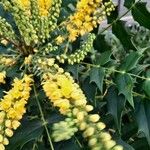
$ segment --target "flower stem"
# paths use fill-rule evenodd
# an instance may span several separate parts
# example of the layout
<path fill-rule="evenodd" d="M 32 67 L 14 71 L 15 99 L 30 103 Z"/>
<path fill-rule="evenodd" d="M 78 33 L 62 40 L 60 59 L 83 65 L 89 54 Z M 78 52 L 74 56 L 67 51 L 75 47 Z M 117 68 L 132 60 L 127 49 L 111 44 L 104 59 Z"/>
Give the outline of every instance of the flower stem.
<path fill-rule="evenodd" d="M 41 119 L 43 123 L 44 128 L 45 128 L 48 139 L 51 149 L 51 150 L 55 150 L 54 149 L 50 135 L 47 127 L 47 122 L 44 117 L 44 116 L 41 105 L 40 104 L 38 97 L 38 94 L 37 94 L 35 86 L 33 85 L 35 96 L 36 101 L 38 105 L 41 116 Z"/>

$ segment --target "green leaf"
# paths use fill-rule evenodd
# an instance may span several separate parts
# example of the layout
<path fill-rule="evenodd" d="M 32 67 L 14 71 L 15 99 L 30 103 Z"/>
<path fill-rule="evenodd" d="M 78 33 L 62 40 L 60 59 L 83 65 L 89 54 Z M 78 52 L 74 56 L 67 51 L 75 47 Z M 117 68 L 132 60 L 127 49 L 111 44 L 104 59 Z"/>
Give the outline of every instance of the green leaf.
<path fill-rule="evenodd" d="M 135 105 L 135 113 L 138 125 L 138 129 L 139 133 L 144 133 L 145 137 L 146 137 L 149 144 L 150 146 L 150 118 L 149 120 L 150 116 L 150 101 L 142 101 L 142 99 L 138 98 L 137 98 L 135 102 L 136 102 Z"/>
<path fill-rule="evenodd" d="M 136 150 L 143 150 L 141 149 L 145 150 L 149 150 L 149 146 L 145 138 L 141 138 L 135 141 L 134 142 L 132 145 L 135 149 Z"/>
<path fill-rule="evenodd" d="M 126 73 L 122 74 L 118 74 L 116 78 L 116 82 L 118 90 L 119 90 L 119 94 L 123 94 L 128 101 L 131 105 L 133 108 L 134 106 L 133 97 L 132 93 L 133 87 L 133 81 L 130 75 Z"/>
<path fill-rule="evenodd" d="M 149 97 L 150 97 L 150 70 L 147 71 L 147 76 L 145 77 L 149 78 L 144 82 L 143 87 L 144 90 Z"/>
<path fill-rule="evenodd" d="M 131 38 L 127 31 L 126 32 L 125 26 L 125 22 L 118 20 L 120 21 L 115 22 L 112 27 L 112 31 L 117 37 L 121 42 L 123 45 L 125 50 L 134 49 L 135 49 L 130 39 Z"/>
<path fill-rule="evenodd" d="M 135 2 L 135 0 L 125 0 L 124 5 L 126 7 L 129 9 Z"/>
<path fill-rule="evenodd" d="M 89 76 L 83 81 L 82 85 L 82 88 L 84 92 L 85 93 L 88 100 L 92 102 L 95 100 L 96 88 L 97 88 L 95 84 L 91 83 L 90 82 L 90 77 Z"/>
<path fill-rule="evenodd" d="M 135 68 L 138 62 L 141 57 L 141 55 L 137 52 L 131 52 L 125 59 L 120 68 L 120 70 L 122 70 L 127 72 Z"/>
<path fill-rule="evenodd" d="M 72 139 L 65 141 L 57 143 L 55 147 L 55 150 L 81 150 L 81 149 L 78 143 L 75 138 L 72 138 Z"/>
<path fill-rule="evenodd" d="M 101 67 L 97 68 L 95 68 L 95 67 L 91 69 L 90 74 L 90 83 L 93 82 L 95 83 L 101 92 L 103 92 L 103 82 L 105 74 L 105 72 L 104 68 Z"/>
<path fill-rule="evenodd" d="M 135 20 L 142 26 L 146 27 L 146 28 L 150 29 L 150 13 L 147 9 L 146 7 L 146 3 L 142 2 L 138 2 L 140 3 L 136 3 L 132 10 L 132 15 Z"/>
<path fill-rule="evenodd" d="M 21 122 L 21 127 L 16 131 L 15 132 L 14 136 L 10 139 L 10 143 L 7 147 L 8 150 L 18 150 L 19 147 L 23 147 L 23 145 L 32 140 L 34 140 L 38 138 L 43 132 L 43 128 L 44 130 L 42 122 L 38 120 L 23 120 L 22 124 Z"/>
<path fill-rule="evenodd" d="M 101 55 L 96 58 L 96 63 L 97 65 L 101 65 L 101 66 L 106 64 L 106 63 L 110 61 L 110 56 L 111 58 L 112 52 L 111 51 L 107 51 L 102 53 L 101 54 Z"/>
<path fill-rule="evenodd" d="M 107 103 L 108 113 L 109 113 L 113 116 L 116 127 L 119 133 L 121 133 L 121 121 L 122 113 L 124 109 L 126 100 L 125 100 L 124 96 L 120 95 L 118 95 L 118 92 L 115 87 L 114 88 L 113 86 L 109 88 L 107 96 L 106 95 Z"/>

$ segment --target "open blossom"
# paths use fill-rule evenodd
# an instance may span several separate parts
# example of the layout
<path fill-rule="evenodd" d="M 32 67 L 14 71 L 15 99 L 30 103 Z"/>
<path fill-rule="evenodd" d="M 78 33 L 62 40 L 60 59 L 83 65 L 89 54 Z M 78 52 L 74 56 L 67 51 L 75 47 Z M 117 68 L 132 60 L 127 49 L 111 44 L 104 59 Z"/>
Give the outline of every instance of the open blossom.
<path fill-rule="evenodd" d="M 76 105 L 85 105 L 86 103 L 86 99 L 82 91 L 76 83 L 74 83 L 74 81 L 72 77 L 71 77 L 69 73 L 65 73 L 62 71 L 61 73 L 59 72 L 55 74 L 48 74 L 48 78 L 46 78 L 43 82 L 43 88 L 45 92 L 47 97 L 50 99 L 54 106 L 59 108 L 59 111 L 63 114 L 67 114 L 67 112 L 69 112 L 71 107 L 75 104 Z M 45 74 L 44 76 L 46 76 Z"/>
<path fill-rule="evenodd" d="M 39 12 L 41 16 L 48 16 L 49 12 L 49 10 L 52 4 L 52 0 L 38 0 Z"/>
<path fill-rule="evenodd" d="M 81 35 L 81 36 L 87 33 L 92 31 L 97 25 L 101 23 L 101 21 L 105 19 L 107 13 L 108 15 L 114 8 L 113 3 L 112 5 L 111 0 L 107 6 L 111 9 L 106 9 L 105 5 L 103 4 L 102 0 L 80 0 L 77 4 L 76 10 L 74 14 L 70 16 L 69 20 L 67 24 L 67 30 L 69 33 L 69 41 L 75 41 L 77 37 Z"/>
<path fill-rule="evenodd" d="M 3 138 L 0 141 L 0 149 L 2 150 L 6 149 L 4 145 L 8 145 L 9 143 L 7 137 L 9 137 L 13 136 L 13 130 L 16 130 L 20 125 L 20 119 L 22 119 L 23 115 L 26 111 L 26 110 L 25 106 L 30 95 L 31 87 L 30 87 L 33 81 L 32 77 L 27 75 L 25 75 L 21 80 L 17 78 L 14 79 L 14 83 L 12 84 L 13 88 L 9 90 L 3 98 L 0 103 L 0 124 L 3 125 L 0 131 L 0 139 Z"/>

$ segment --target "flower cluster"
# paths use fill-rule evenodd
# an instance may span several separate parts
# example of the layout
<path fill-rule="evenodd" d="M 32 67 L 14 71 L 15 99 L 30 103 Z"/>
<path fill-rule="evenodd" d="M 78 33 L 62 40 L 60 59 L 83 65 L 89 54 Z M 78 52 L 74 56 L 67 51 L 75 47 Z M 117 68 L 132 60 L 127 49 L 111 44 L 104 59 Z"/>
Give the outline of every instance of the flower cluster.
<path fill-rule="evenodd" d="M 20 119 L 22 119 L 23 115 L 26 111 L 26 110 L 25 106 L 30 95 L 31 87 L 30 87 L 33 81 L 31 77 L 31 76 L 26 75 L 23 77 L 24 78 L 20 80 L 17 78 L 14 79 L 14 83 L 11 85 L 13 86 L 11 90 L 9 90 L 3 98 L 0 103 L 0 149 L 2 150 L 6 149 L 4 145 L 8 145 L 9 144 L 8 137 L 12 137 L 13 135 L 13 130 L 16 130 L 20 125 Z"/>
<path fill-rule="evenodd" d="M 48 16 L 49 12 L 49 10 L 52 4 L 52 0 L 45 0 L 47 1 L 43 0 L 38 0 L 38 3 L 40 16 Z"/>
<path fill-rule="evenodd" d="M 3 71 L 1 72 L 0 73 L 0 84 L 4 84 L 5 83 L 6 73 L 7 72 Z"/>
<path fill-rule="evenodd" d="M 61 0 L 46 0 L 48 1 L 42 0 L 14 0 L 11 2 L 8 0 L 2 0 L 1 5 L 2 3 L 3 7 L 11 13 L 14 19 L 16 25 L 19 31 L 18 37 L 16 39 L 16 34 L 14 32 L 12 27 L 5 19 L 1 18 L 0 17 L 0 22 L 1 28 L 0 35 L 2 34 L 6 39 L 7 37 L 11 43 L 13 38 L 13 40 L 17 40 L 18 40 L 12 43 L 17 43 L 19 47 L 21 46 L 22 51 L 25 49 L 30 51 L 29 54 L 33 49 L 34 46 L 38 44 L 45 43 L 45 40 L 50 37 L 50 32 L 52 32 L 56 27 L 57 23 L 57 19 L 59 16 L 61 4 Z M 21 42 L 21 44 L 18 43 Z"/>
<path fill-rule="evenodd" d="M 58 69 L 57 73 L 53 72 L 54 73 L 48 73 L 43 75 L 43 88 L 46 94 L 46 95 L 53 104 L 54 106 L 59 108 L 60 113 L 68 116 L 68 119 L 64 121 L 54 124 L 53 131 L 53 137 L 55 141 L 60 141 L 62 140 L 71 138 L 77 130 L 75 127 L 78 127 L 79 130 L 83 131 L 83 137 L 85 137 L 90 142 L 88 142 L 90 147 L 94 150 L 105 150 L 114 148 L 112 149 L 116 150 L 119 146 L 118 150 L 122 150 L 121 146 L 116 145 L 116 142 L 112 140 L 110 134 L 105 132 L 104 130 L 105 126 L 105 124 L 99 121 L 100 117 L 98 114 L 89 114 L 89 112 L 93 110 L 93 106 L 89 105 L 87 105 L 87 101 L 85 96 L 80 88 L 78 84 L 76 84 L 71 76 L 68 72 L 63 72 L 65 71 L 61 68 L 55 68 Z M 64 134 L 64 130 L 61 129 L 65 129 L 65 137 Z"/>
<path fill-rule="evenodd" d="M 11 57 L 7 57 L 3 56 L 0 55 L 0 65 L 7 67 L 9 67 L 15 64 L 16 62 L 15 58 Z"/>
<path fill-rule="evenodd" d="M 16 36 L 14 31 L 13 30 L 12 26 L 7 22 L 5 18 L 0 17 L 0 39 L 4 39 L 2 38 L 8 39 L 14 42 L 15 41 L 16 43 Z"/>
<path fill-rule="evenodd" d="M 73 79 L 68 72 L 63 74 L 64 70 L 60 68 L 58 72 L 56 74 L 48 73 L 46 79 L 43 83 L 43 88 L 47 96 L 51 101 L 55 107 L 59 107 L 60 111 L 62 114 L 66 114 L 71 111 L 70 110 L 70 109 L 74 103 L 78 104 L 83 103 L 81 104 L 86 103 L 86 101 L 85 97 L 83 93 L 80 89 L 78 85 L 76 83 L 75 84 Z"/>
<path fill-rule="evenodd" d="M 68 55 L 70 54 L 63 54 L 59 56 L 55 57 L 60 61 L 58 62 L 64 63 L 66 59 L 68 62 L 68 64 L 72 64 L 73 65 L 74 63 L 78 63 L 84 59 L 87 54 L 87 53 L 91 51 L 93 47 L 93 42 L 95 38 L 95 36 L 96 35 L 92 34 L 89 33 L 86 41 L 81 45 L 80 49 L 76 50 L 76 52 L 72 54 Z"/>
<path fill-rule="evenodd" d="M 97 24 L 101 23 L 101 21 L 105 19 L 106 15 L 106 14 L 110 14 L 110 12 L 114 10 L 114 6 L 111 1 L 103 4 L 102 0 L 80 0 L 77 4 L 75 13 L 74 14 L 70 16 L 69 20 L 67 23 L 67 28 L 66 26 L 68 33 L 69 31 L 69 41 L 75 41 L 78 36 L 81 35 L 81 36 L 93 30 L 93 28 L 97 27 Z"/>

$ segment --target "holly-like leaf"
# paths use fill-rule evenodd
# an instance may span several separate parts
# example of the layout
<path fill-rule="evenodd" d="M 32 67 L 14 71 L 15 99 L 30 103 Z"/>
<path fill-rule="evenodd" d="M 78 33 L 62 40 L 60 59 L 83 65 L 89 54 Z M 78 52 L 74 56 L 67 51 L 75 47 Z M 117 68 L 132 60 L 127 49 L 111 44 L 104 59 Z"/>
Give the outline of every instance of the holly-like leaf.
<path fill-rule="evenodd" d="M 135 113 L 138 125 L 138 129 L 139 133 L 144 133 L 145 137 L 146 137 L 149 144 L 150 146 L 150 118 L 149 120 L 150 116 L 150 101 L 143 101 L 139 98 L 137 98 L 135 102 L 136 102 L 135 105 Z"/>
<path fill-rule="evenodd" d="M 134 49 L 135 49 L 130 39 L 131 38 L 127 31 L 126 32 L 125 26 L 125 22 L 119 20 L 118 22 L 117 20 L 117 22 L 113 24 L 112 29 L 112 31 L 117 37 L 121 42 L 123 45 L 125 50 Z"/>
<path fill-rule="evenodd" d="M 101 67 L 97 68 L 95 67 L 91 69 L 90 74 L 90 82 L 94 82 L 97 86 L 102 93 L 103 91 L 103 82 L 105 74 L 105 72 L 104 68 Z"/>
<path fill-rule="evenodd" d="M 131 52 L 125 59 L 120 68 L 120 70 L 122 70 L 127 72 L 135 68 L 138 62 L 141 57 L 141 55 L 137 52 Z"/>
<path fill-rule="evenodd" d="M 90 82 L 90 77 L 88 76 L 84 81 L 82 87 L 83 90 L 88 100 L 92 102 L 95 100 L 96 88 L 97 88 L 95 84 L 91 83 Z"/>
<path fill-rule="evenodd" d="M 142 26 L 146 27 L 146 28 L 150 29 L 150 13 L 147 9 L 146 7 L 146 3 L 142 2 L 138 2 L 140 3 L 136 3 L 133 8 L 132 11 L 132 15 L 135 20 Z"/>
<path fill-rule="evenodd" d="M 132 93 L 133 87 L 133 81 L 130 75 L 126 73 L 122 73 L 124 74 L 118 74 L 116 78 L 116 82 L 118 90 L 119 90 L 119 94 L 123 94 L 128 101 L 131 105 L 133 108 L 134 106 L 133 97 Z"/>
<path fill-rule="evenodd" d="M 124 96 L 120 95 L 118 95 L 118 92 L 114 86 L 113 86 L 109 88 L 107 96 L 106 95 L 107 103 L 108 113 L 110 113 L 113 117 L 116 127 L 119 133 L 121 132 L 121 121 L 122 113 L 124 109 L 126 100 L 125 100 Z"/>
<path fill-rule="evenodd" d="M 106 63 L 110 61 L 110 56 L 111 58 L 112 52 L 111 51 L 108 51 L 101 53 L 101 55 L 96 58 L 96 64 L 101 65 L 101 66 L 106 64 Z"/>

